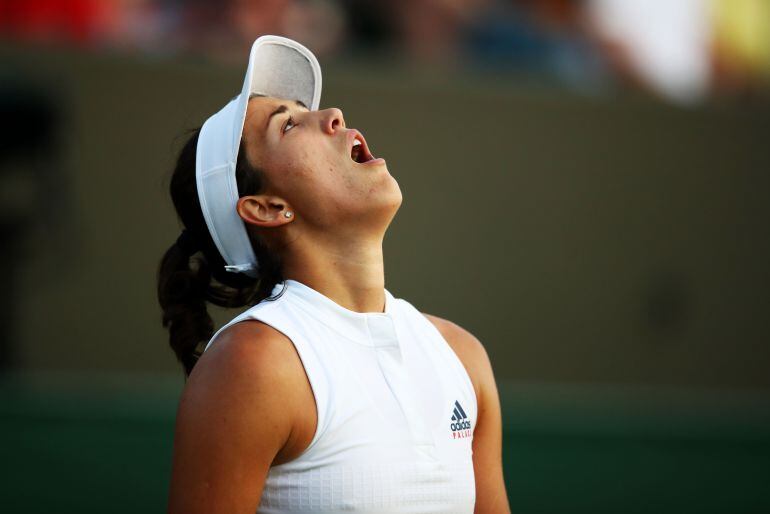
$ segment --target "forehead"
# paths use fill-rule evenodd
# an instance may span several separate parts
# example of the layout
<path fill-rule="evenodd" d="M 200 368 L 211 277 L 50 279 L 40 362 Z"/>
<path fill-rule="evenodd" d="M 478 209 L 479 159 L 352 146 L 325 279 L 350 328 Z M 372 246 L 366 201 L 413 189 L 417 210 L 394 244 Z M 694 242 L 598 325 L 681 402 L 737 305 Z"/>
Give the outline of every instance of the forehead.
<path fill-rule="evenodd" d="M 292 112 L 296 110 L 307 110 L 307 107 L 300 100 L 290 100 L 264 96 L 254 96 L 249 99 L 244 125 L 244 133 L 247 132 L 247 126 L 249 133 L 264 134 L 268 123 L 273 115 L 281 114 L 283 112 Z"/>
<path fill-rule="evenodd" d="M 276 132 L 282 123 L 276 119 L 274 121 L 270 118 L 286 118 L 285 112 L 295 112 L 299 110 L 307 110 L 303 103 L 299 101 L 262 96 L 256 96 L 249 99 L 241 138 L 244 143 L 247 157 L 252 164 L 258 166 L 264 166 L 265 151 L 268 147 L 272 147 L 277 139 L 267 137 L 268 121 L 271 129 Z"/>

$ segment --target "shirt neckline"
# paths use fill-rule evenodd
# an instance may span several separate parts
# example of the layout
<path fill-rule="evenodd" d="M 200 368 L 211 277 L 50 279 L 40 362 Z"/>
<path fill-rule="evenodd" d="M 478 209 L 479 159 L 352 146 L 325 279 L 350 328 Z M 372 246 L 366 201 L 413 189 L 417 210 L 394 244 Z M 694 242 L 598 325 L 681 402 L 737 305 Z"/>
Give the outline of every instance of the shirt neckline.
<path fill-rule="evenodd" d="M 357 343 L 376 347 L 398 345 L 394 324 L 395 297 L 385 288 L 384 295 L 385 299 L 384 312 L 358 312 L 347 309 L 321 293 L 303 283 L 293 279 L 287 279 L 282 283 L 277 284 L 273 291 L 273 295 L 283 294 L 299 300 L 300 308 L 316 319 L 353 341 Z"/>

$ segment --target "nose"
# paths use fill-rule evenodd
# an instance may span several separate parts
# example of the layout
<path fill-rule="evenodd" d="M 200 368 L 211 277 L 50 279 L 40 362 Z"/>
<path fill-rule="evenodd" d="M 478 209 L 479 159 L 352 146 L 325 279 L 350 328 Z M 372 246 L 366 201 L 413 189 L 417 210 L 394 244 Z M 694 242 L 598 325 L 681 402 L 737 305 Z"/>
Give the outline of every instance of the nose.
<path fill-rule="evenodd" d="M 324 131 L 329 134 L 332 135 L 341 128 L 345 128 L 345 123 L 343 115 L 340 109 L 334 108 L 330 108 L 318 112 L 321 116 L 321 126 Z"/>

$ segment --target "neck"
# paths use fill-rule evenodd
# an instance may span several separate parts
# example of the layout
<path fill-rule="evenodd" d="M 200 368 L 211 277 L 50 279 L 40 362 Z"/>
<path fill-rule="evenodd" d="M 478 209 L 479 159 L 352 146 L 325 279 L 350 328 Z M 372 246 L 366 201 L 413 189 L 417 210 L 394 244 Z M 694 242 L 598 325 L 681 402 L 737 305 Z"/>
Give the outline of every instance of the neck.
<path fill-rule="evenodd" d="M 283 272 L 285 278 L 298 281 L 312 288 L 343 307 L 356 312 L 383 312 L 385 303 L 384 286 L 384 266 L 382 246 L 382 239 L 369 241 L 361 240 L 340 245 L 319 244 L 291 245 L 283 256 Z"/>

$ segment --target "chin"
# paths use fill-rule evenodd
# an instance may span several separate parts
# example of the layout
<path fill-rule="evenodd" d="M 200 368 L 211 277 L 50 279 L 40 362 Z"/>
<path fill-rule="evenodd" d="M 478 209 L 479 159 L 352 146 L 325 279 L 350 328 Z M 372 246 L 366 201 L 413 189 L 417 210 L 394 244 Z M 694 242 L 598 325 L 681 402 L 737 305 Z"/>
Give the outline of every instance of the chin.
<path fill-rule="evenodd" d="M 394 181 L 396 189 L 396 194 L 393 196 L 397 197 L 397 202 L 395 206 L 396 209 L 398 209 L 402 203 L 403 199 L 403 197 L 402 193 L 398 184 L 394 178 Z"/>
<path fill-rule="evenodd" d="M 402 202 L 402 193 L 395 179 L 389 178 L 388 182 L 383 182 L 377 187 L 370 189 L 368 196 L 360 206 L 362 209 L 357 216 L 360 220 L 366 220 L 367 225 L 373 222 L 378 225 L 383 224 L 386 228 L 400 207 Z"/>
<path fill-rule="evenodd" d="M 383 203 L 387 206 L 386 208 L 391 212 L 390 217 L 392 219 L 402 204 L 403 198 L 402 194 L 397 182 L 396 182 L 394 178 L 393 182 L 394 186 L 393 190 L 389 191 L 386 198 L 383 199 Z"/>
<path fill-rule="evenodd" d="M 403 197 L 401 192 L 400 187 L 397 181 L 393 176 L 388 173 L 388 178 L 382 192 L 383 197 L 387 197 L 390 201 L 390 203 L 395 203 L 396 210 L 402 202 Z"/>

